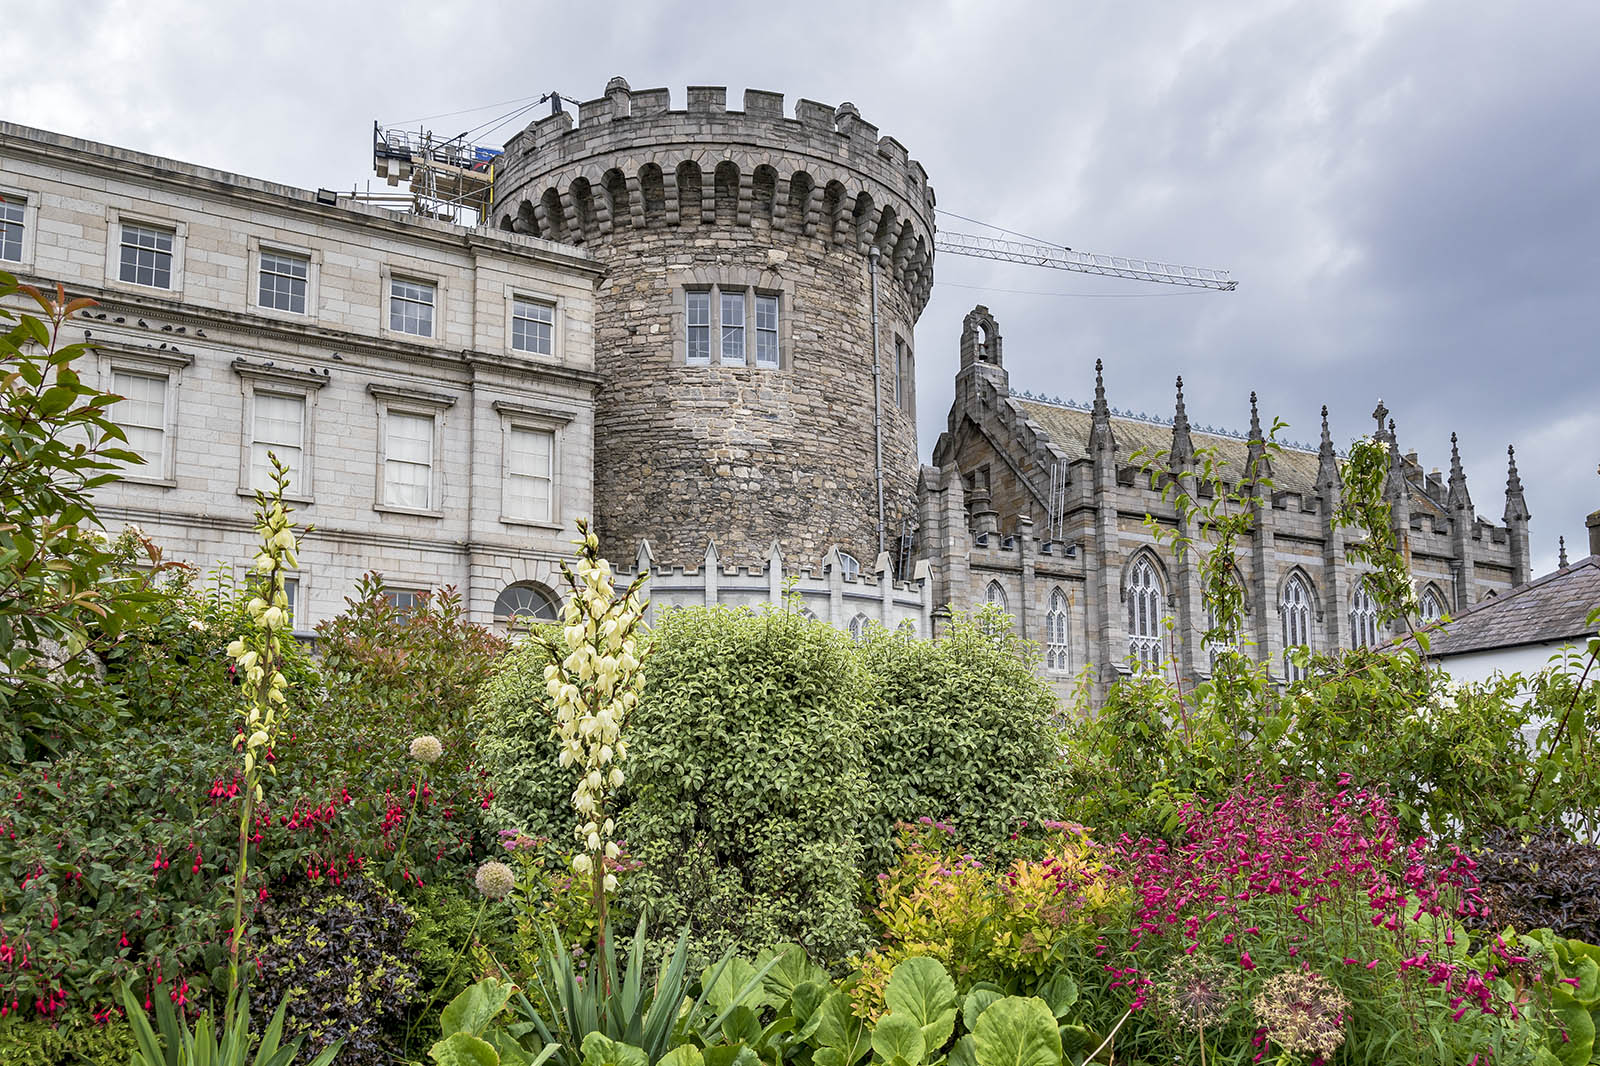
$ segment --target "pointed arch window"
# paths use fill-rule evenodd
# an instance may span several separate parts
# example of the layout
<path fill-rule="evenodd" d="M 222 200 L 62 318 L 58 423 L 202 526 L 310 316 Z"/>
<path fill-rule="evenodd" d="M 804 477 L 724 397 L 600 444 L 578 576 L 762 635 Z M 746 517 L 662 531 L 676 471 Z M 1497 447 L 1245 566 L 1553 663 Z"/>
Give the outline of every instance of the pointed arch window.
<path fill-rule="evenodd" d="M 870 620 L 866 614 L 858 612 L 850 621 L 848 625 L 848 631 L 850 638 L 858 642 L 864 641 L 867 635 Z"/>
<path fill-rule="evenodd" d="M 985 592 L 985 603 L 995 605 L 1004 611 L 1009 611 L 1007 597 L 1001 584 L 995 580 L 990 580 Z"/>
<path fill-rule="evenodd" d="M 1284 653 L 1283 665 L 1285 678 L 1291 682 L 1305 680 L 1307 668 L 1294 662 L 1292 654 L 1296 649 L 1309 649 L 1311 645 L 1311 591 L 1303 575 L 1296 573 L 1291 576 L 1285 586 L 1280 607 Z"/>
<path fill-rule="evenodd" d="M 1160 577 L 1149 558 L 1138 558 L 1129 571 L 1127 592 L 1129 655 L 1138 669 L 1156 669 L 1163 662 L 1163 632 L 1166 618 L 1165 593 Z"/>
<path fill-rule="evenodd" d="M 1424 590 L 1420 602 L 1420 614 L 1422 622 L 1426 625 L 1431 625 L 1442 621 L 1446 613 L 1446 607 L 1443 598 L 1434 587 L 1430 586 Z"/>
<path fill-rule="evenodd" d="M 1211 668 L 1214 673 L 1219 660 L 1224 653 L 1231 653 L 1242 656 L 1246 653 L 1245 632 L 1242 616 L 1237 621 L 1235 631 L 1212 637 L 1205 642 Z M 1227 586 L 1226 595 L 1237 603 L 1240 612 L 1244 611 L 1245 603 L 1244 582 L 1237 569 L 1231 568 L 1222 576 Z M 1206 605 L 1207 633 L 1219 629 L 1217 606 L 1208 595 Z M 1228 641 L 1230 635 L 1233 642 Z"/>
<path fill-rule="evenodd" d="M 1352 648 L 1363 648 L 1375 646 L 1378 642 L 1378 609 L 1364 578 L 1356 586 L 1352 595 L 1349 616 Z"/>
<path fill-rule="evenodd" d="M 1051 593 L 1045 621 L 1046 645 L 1046 672 L 1060 675 L 1069 674 L 1071 670 L 1067 631 L 1068 619 L 1068 599 L 1062 590 L 1058 588 Z"/>

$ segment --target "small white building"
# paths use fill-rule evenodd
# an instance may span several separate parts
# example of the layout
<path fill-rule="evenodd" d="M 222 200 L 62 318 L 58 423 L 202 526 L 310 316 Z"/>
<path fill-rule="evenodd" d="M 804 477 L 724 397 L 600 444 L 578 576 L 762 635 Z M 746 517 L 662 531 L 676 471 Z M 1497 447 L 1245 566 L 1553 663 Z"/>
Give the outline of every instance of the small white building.
<path fill-rule="evenodd" d="M 1589 621 L 1590 613 L 1600 606 L 1600 510 L 1589 516 L 1590 554 L 1539 578 L 1477 604 L 1458 615 L 1432 637 L 1428 654 L 1459 682 L 1480 682 L 1494 675 L 1530 674 L 1565 662 L 1565 668 L 1581 674 L 1588 657 L 1589 640 L 1596 636 L 1596 626 Z M 1590 681 L 1600 681 L 1600 671 L 1591 671 Z"/>
<path fill-rule="evenodd" d="M 112 409 L 146 463 L 96 495 L 107 527 L 136 522 L 177 560 L 239 568 L 254 554 L 253 495 L 267 484 L 269 450 L 291 464 L 297 520 L 317 527 L 305 540 L 292 593 L 298 632 L 340 612 L 363 571 L 380 570 L 398 601 L 443 585 L 457 586 L 473 621 L 502 621 L 510 612 L 549 613 L 558 594 L 557 563 L 570 552 L 575 518 L 593 512 L 594 306 L 601 267 L 582 250 L 511 232 L 488 232 L 357 204 L 327 191 L 310 192 L 7 123 L 0 127 L 0 268 L 30 283 L 93 298 L 97 306 L 74 317 L 64 340 L 94 343 L 84 379 L 125 398 Z"/>

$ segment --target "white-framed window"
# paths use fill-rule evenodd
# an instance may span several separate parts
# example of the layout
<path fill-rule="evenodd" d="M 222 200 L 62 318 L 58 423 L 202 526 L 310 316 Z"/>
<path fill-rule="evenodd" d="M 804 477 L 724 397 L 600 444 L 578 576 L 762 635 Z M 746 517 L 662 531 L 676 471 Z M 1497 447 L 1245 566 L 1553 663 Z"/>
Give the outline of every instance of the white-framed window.
<path fill-rule="evenodd" d="M 300 631 L 303 627 L 300 612 L 299 578 L 285 577 L 283 581 L 290 623 L 289 628 L 290 632 Z"/>
<path fill-rule="evenodd" d="M 1280 607 L 1282 630 L 1284 675 L 1289 682 L 1304 680 L 1306 676 L 1306 668 L 1293 662 L 1292 653 L 1299 649 L 1309 649 L 1311 642 L 1311 592 L 1303 576 L 1295 572 L 1284 586 L 1283 598 Z"/>
<path fill-rule="evenodd" d="M 285 491 L 288 496 L 304 496 L 308 483 L 305 470 L 307 397 L 303 394 L 294 394 L 257 387 L 253 395 L 250 441 L 250 469 L 248 488 L 258 491 L 271 491 L 274 486 L 269 455 L 274 455 L 289 468 L 289 480 Z"/>
<path fill-rule="evenodd" d="M 685 295 L 686 363 L 690 365 L 709 365 L 711 359 L 710 336 L 710 318 L 711 292 L 707 290 L 686 290 Z"/>
<path fill-rule="evenodd" d="M 781 357 L 779 335 L 779 296 L 758 293 L 755 298 L 755 316 L 756 334 L 755 364 L 759 367 L 778 368 L 781 364 Z"/>
<path fill-rule="evenodd" d="M 497 598 L 494 608 L 494 620 L 504 629 L 524 628 L 531 623 L 549 623 L 559 621 L 561 615 L 559 602 L 546 588 L 531 582 L 518 582 L 506 587 Z"/>
<path fill-rule="evenodd" d="M 1070 655 L 1068 636 L 1068 598 L 1062 590 L 1058 588 L 1052 591 L 1045 619 L 1046 654 L 1045 658 L 1047 672 L 1059 675 L 1071 674 Z"/>
<path fill-rule="evenodd" d="M 435 313 L 437 302 L 437 286 L 431 282 L 392 276 L 389 280 L 389 327 L 392 331 L 427 338 L 435 337 Z"/>
<path fill-rule="evenodd" d="M 850 638 L 858 642 L 864 641 L 868 633 L 870 618 L 865 613 L 857 613 L 848 624 L 848 631 Z"/>
<path fill-rule="evenodd" d="M 556 309 L 554 303 L 515 295 L 512 299 L 511 346 L 512 350 L 551 357 L 554 352 L 554 328 Z"/>
<path fill-rule="evenodd" d="M 859 560 L 849 553 L 842 551 L 835 552 L 839 561 L 840 575 L 847 580 L 854 580 L 859 576 L 861 568 Z"/>
<path fill-rule="evenodd" d="M 745 295 L 743 291 L 725 291 L 720 291 L 720 358 L 723 365 L 746 365 Z"/>
<path fill-rule="evenodd" d="M 24 239 L 26 232 L 27 200 L 21 196 L 0 190 L 0 233 L 0 260 L 11 262 L 21 262 L 24 258 Z"/>
<path fill-rule="evenodd" d="M 509 428 L 506 435 L 505 512 L 507 517 L 537 522 L 554 522 L 554 487 L 555 433 L 553 429 L 513 424 Z"/>
<path fill-rule="evenodd" d="M 385 588 L 382 594 L 385 600 L 403 615 L 408 617 L 415 612 L 425 608 L 430 592 L 421 589 Z"/>
<path fill-rule="evenodd" d="M 161 289 L 174 289 L 174 259 L 176 230 L 148 224 L 123 221 L 120 226 L 118 278 L 125 283 Z"/>
<path fill-rule="evenodd" d="M 1420 600 L 1420 614 L 1422 621 L 1425 625 L 1431 625 L 1442 621 L 1447 612 L 1446 605 L 1443 598 L 1434 587 L 1430 586 L 1424 590 Z"/>
<path fill-rule="evenodd" d="M 415 510 L 431 510 L 433 495 L 433 466 L 436 423 L 434 414 L 389 409 L 384 416 L 384 466 L 382 500 L 386 506 Z"/>
<path fill-rule="evenodd" d="M 258 305 L 264 308 L 298 314 L 306 314 L 310 269 L 310 257 L 262 248 L 258 256 Z"/>
<path fill-rule="evenodd" d="M 1378 642 L 1378 609 L 1364 578 L 1356 584 L 1352 594 L 1349 616 L 1352 648 L 1363 648 L 1375 646 Z"/>
<path fill-rule="evenodd" d="M 1126 597 L 1128 613 L 1127 624 L 1129 644 L 1129 655 L 1137 669 L 1158 669 L 1163 661 L 1164 633 L 1166 614 L 1166 597 L 1160 577 L 1155 567 L 1148 558 L 1138 558 L 1129 570 Z"/>
<path fill-rule="evenodd" d="M 129 448 L 145 460 L 144 466 L 133 468 L 137 475 L 155 480 L 165 480 L 169 475 L 167 469 L 170 377 L 163 373 L 114 367 L 111 374 L 111 392 L 123 398 L 110 408 L 111 417 L 124 430 Z"/>

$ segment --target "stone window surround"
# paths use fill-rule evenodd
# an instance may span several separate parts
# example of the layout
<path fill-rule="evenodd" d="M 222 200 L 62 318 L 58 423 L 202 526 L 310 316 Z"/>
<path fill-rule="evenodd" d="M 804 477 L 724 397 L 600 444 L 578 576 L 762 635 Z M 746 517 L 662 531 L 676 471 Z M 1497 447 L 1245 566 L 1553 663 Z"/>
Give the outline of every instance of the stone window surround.
<path fill-rule="evenodd" d="M 445 318 L 449 297 L 447 280 L 443 275 L 407 267 L 394 268 L 388 263 L 380 264 L 380 312 L 379 331 L 382 336 L 419 344 L 438 346 L 444 344 Z M 430 335 L 415 334 L 391 328 L 391 307 L 392 284 L 395 280 L 430 285 L 434 288 L 433 327 Z"/>
<path fill-rule="evenodd" d="M 1055 677 L 1071 676 L 1072 612 L 1073 600 L 1059 584 L 1053 584 L 1045 600 L 1045 644 L 1047 673 Z M 1055 639 L 1058 634 L 1056 627 L 1058 613 L 1061 641 Z M 1052 664 L 1059 659 L 1059 665 Z"/>
<path fill-rule="evenodd" d="M 501 418 L 500 484 L 504 485 L 509 476 L 510 434 L 513 429 L 542 430 L 553 434 L 551 500 L 551 519 L 546 521 L 506 514 L 502 492 L 499 520 L 502 525 L 529 527 L 559 532 L 566 528 L 561 519 L 563 514 L 559 475 L 562 469 L 566 427 L 575 419 L 576 412 L 566 409 L 521 403 L 508 400 L 494 400 L 491 407 Z"/>
<path fill-rule="evenodd" d="M 154 487 L 173 488 L 177 486 L 176 469 L 177 415 L 182 371 L 194 363 L 194 356 L 173 351 L 126 347 L 111 341 L 97 347 L 101 380 L 106 391 L 110 391 L 114 373 L 118 371 L 166 378 L 166 394 L 164 413 L 162 468 L 153 472 L 148 465 L 129 467 L 121 476 L 121 480 Z"/>
<path fill-rule="evenodd" d="M 673 339 L 672 366 L 701 369 L 724 367 L 764 373 L 784 372 L 792 369 L 795 306 L 794 302 L 795 284 L 773 271 L 747 268 L 727 267 L 667 271 L 666 282 L 672 292 L 670 331 Z M 725 290 L 737 290 L 746 293 L 745 337 L 746 343 L 746 362 L 742 364 L 722 364 L 720 341 L 720 293 Z M 690 290 L 711 292 L 711 363 L 690 365 L 687 360 L 687 338 L 685 293 Z M 779 300 L 779 320 L 778 327 L 779 363 L 776 367 L 755 362 L 754 294 L 777 296 Z"/>
<path fill-rule="evenodd" d="M 504 351 L 511 356 L 553 363 L 561 363 L 564 359 L 566 340 L 566 298 L 523 285 L 507 284 L 504 289 Z M 543 303 L 553 307 L 551 349 L 550 355 L 545 355 L 513 347 L 513 328 L 514 306 L 517 299 L 529 302 Z"/>
<path fill-rule="evenodd" d="M 107 209 L 106 256 L 106 284 L 111 288 L 130 293 L 159 293 L 178 301 L 183 298 L 184 270 L 187 229 L 187 223 L 140 212 L 128 211 L 113 207 Z M 148 286 L 122 280 L 120 273 L 120 253 L 124 223 L 172 232 L 173 236 L 171 285 L 166 288 Z"/>
<path fill-rule="evenodd" d="M 303 429 L 301 485 L 299 493 L 284 496 L 290 502 L 305 505 L 314 503 L 316 462 L 315 455 L 315 437 L 317 394 L 328 382 L 327 376 L 307 370 L 299 371 L 281 367 L 266 367 L 238 358 L 233 361 L 232 368 L 240 378 L 243 397 L 243 415 L 237 495 L 254 500 L 257 491 L 250 484 L 255 398 L 257 391 L 278 395 L 301 396 L 306 404 Z"/>
<path fill-rule="evenodd" d="M 278 319 L 296 322 L 314 322 L 318 321 L 320 273 L 323 253 L 318 249 L 272 240 L 266 240 L 251 234 L 247 239 L 248 252 L 247 299 L 251 312 Z M 306 298 L 306 310 L 302 313 L 264 306 L 260 302 L 261 255 L 263 251 L 301 258 L 307 261 Z"/>
<path fill-rule="evenodd" d="M 407 515 L 443 519 L 443 485 L 441 477 L 443 458 L 443 437 L 446 427 L 445 413 L 457 402 L 454 395 L 407 387 L 369 383 L 366 390 L 375 400 L 377 409 L 376 430 L 374 512 Z M 428 505 L 422 509 L 386 503 L 384 499 L 387 419 L 390 413 L 402 413 L 432 418 L 433 437 L 431 450 Z"/>
<path fill-rule="evenodd" d="M 0 259 L 0 263 L 9 271 L 31 269 L 35 252 L 35 236 L 38 226 L 39 193 L 16 186 L 0 184 L 0 195 L 8 201 L 20 200 L 23 206 L 22 235 L 20 258 L 12 260 Z"/>

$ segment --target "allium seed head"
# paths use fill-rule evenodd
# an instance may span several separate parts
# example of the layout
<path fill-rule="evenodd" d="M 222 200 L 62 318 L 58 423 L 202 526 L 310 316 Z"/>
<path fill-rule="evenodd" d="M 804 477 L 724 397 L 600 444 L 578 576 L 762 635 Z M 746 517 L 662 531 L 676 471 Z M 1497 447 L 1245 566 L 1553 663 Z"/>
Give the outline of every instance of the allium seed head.
<path fill-rule="evenodd" d="M 432 735 L 421 735 L 410 742 L 409 753 L 411 758 L 426 765 L 430 765 L 436 763 L 442 755 L 442 745 L 438 738 Z"/>
<path fill-rule="evenodd" d="M 1331 1056 L 1344 1041 L 1343 1023 L 1350 1006 L 1349 1001 L 1331 980 L 1308 969 L 1285 971 L 1268 979 L 1252 1003 L 1254 1012 L 1273 1043 L 1283 1050 L 1298 1054 Z"/>
<path fill-rule="evenodd" d="M 489 861 L 479 867 L 475 876 L 475 886 L 483 896 L 491 900 L 500 900 L 509 894 L 515 886 L 515 877 L 510 867 L 499 861 Z"/>

